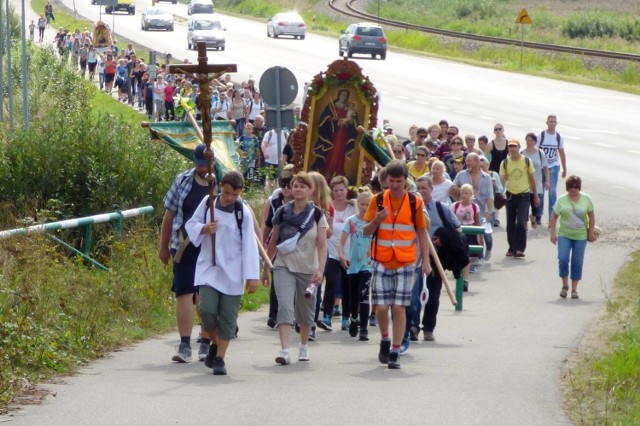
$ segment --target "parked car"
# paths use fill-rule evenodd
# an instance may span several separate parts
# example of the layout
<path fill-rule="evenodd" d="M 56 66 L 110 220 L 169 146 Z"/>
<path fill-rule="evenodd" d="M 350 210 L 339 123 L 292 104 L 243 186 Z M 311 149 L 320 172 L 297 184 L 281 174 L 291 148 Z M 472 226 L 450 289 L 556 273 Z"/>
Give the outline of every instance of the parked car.
<path fill-rule="evenodd" d="M 105 5 L 105 14 L 111 14 L 116 11 L 123 11 L 131 15 L 135 15 L 135 0 L 114 0 L 110 2 L 107 0 L 102 0 L 102 4 Z"/>
<path fill-rule="evenodd" d="M 293 38 L 305 39 L 306 31 L 306 26 L 304 21 L 299 14 L 292 12 L 288 12 L 286 13 L 279 13 L 270 18 L 267 24 L 267 37 L 272 37 L 276 38 L 282 35 L 287 35 L 295 37 Z"/>
<path fill-rule="evenodd" d="M 141 21 L 141 28 L 144 32 L 150 29 L 164 29 L 168 31 L 174 31 L 174 19 L 171 13 L 157 6 L 149 6 L 142 12 Z"/>
<path fill-rule="evenodd" d="M 380 25 L 373 23 L 360 23 L 356 24 L 352 24 L 345 30 L 341 32 L 342 34 L 339 39 L 339 56 L 343 56 L 346 51 L 347 57 L 352 57 L 354 53 L 365 54 L 370 54 L 373 59 L 378 54 L 383 61 L 386 57 L 387 49 L 387 40 Z"/>
<path fill-rule="evenodd" d="M 207 45 L 207 48 L 213 48 L 224 51 L 226 43 L 224 31 L 227 30 L 222 25 L 219 19 L 214 14 L 195 14 L 188 18 L 187 26 L 188 34 L 187 32 L 188 49 L 197 49 L 197 41 L 205 41 Z"/>
<path fill-rule="evenodd" d="M 200 13 L 204 13 L 213 14 L 214 12 L 214 6 L 212 0 L 190 0 L 188 5 L 188 9 L 187 11 L 189 15 Z"/>

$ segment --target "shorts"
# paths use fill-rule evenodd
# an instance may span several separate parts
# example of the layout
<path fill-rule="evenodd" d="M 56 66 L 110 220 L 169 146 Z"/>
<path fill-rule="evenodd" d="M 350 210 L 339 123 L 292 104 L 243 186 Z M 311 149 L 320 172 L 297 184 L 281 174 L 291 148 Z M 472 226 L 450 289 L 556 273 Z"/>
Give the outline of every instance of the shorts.
<path fill-rule="evenodd" d="M 411 293 L 414 285 L 416 268 L 415 263 L 396 269 L 386 269 L 383 265 L 378 262 L 374 262 L 374 269 L 371 283 L 372 293 L 372 304 L 387 305 L 410 306 L 411 302 Z"/>
<path fill-rule="evenodd" d="M 89 62 L 87 63 L 89 71 L 90 72 L 94 72 L 96 68 L 97 62 Z"/>
<path fill-rule="evenodd" d="M 216 331 L 217 336 L 225 340 L 231 340 L 235 338 L 238 313 L 240 308 L 241 300 L 241 295 L 234 296 L 225 294 L 209 286 L 204 285 L 199 287 L 200 301 L 200 311 L 203 329 L 206 331 Z"/>
<path fill-rule="evenodd" d="M 196 292 L 196 288 L 194 284 L 195 280 L 195 272 L 196 264 L 200 250 L 191 244 L 189 244 L 185 250 L 179 263 L 173 262 L 173 278 L 171 290 L 175 293 L 176 297 L 188 294 L 192 294 Z M 171 250 L 172 256 L 174 258 L 176 250 Z"/>
<path fill-rule="evenodd" d="M 105 83 L 109 83 L 113 82 L 115 77 L 115 73 L 105 73 Z"/>

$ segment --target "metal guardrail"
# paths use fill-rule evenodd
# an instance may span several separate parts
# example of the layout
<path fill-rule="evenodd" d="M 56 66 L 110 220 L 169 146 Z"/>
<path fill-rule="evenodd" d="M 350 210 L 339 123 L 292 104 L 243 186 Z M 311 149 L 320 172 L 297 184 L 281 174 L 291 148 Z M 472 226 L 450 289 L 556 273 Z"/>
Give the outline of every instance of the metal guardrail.
<path fill-rule="evenodd" d="M 114 229 L 117 236 L 121 236 L 122 224 L 124 219 L 135 217 L 140 215 L 153 213 L 154 209 L 151 205 L 138 208 L 102 214 L 81 218 L 71 219 L 26 227 L 13 229 L 4 231 L 0 231 L 0 239 L 8 238 L 14 236 L 40 232 L 46 233 L 49 238 L 67 248 L 92 264 L 104 270 L 109 271 L 109 269 L 88 255 L 91 249 L 93 225 L 101 223 L 114 222 Z M 78 228 L 76 227 L 85 227 L 85 234 L 83 250 L 81 251 L 52 235 L 48 232 L 64 229 Z"/>
<path fill-rule="evenodd" d="M 329 0 L 329 4 L 330 8 L 345 15 L 360 19 L 365 19 L 375 22 L 408 30 L 414 30 L 432 34 L 440 35 L 454 38 L 458 38 L 504 45 L 520 46 L 532 49 L 542 50 L 586 56 L 591 56 L 630 61 L 640 61 L 640 54 L 627 53 L 583 48 L 569 46 L 530 42 L 513 39 L 500 38 L 453 31 L 430 27 L 399 21 L 395 21 L 364 12 L 354 7 L 354 5 L 358 0 Z M 341 7 L 342 3 L 346 6 Z"/>
<path fill-rule="evenodd" d="M 460 271 L 460 277 L 456 279 L 456 296 L 457 304 L 455 310 L 458 311 L 462 311 L 463 307 L 464 279 L 462 271 Z M 462 226 L 461 231 L 466 235 L 485 235 L 485 226 Z M 469 254 L 482 255 L 484 250 L 484 246 L 478 245 L 469 245 Z"/>

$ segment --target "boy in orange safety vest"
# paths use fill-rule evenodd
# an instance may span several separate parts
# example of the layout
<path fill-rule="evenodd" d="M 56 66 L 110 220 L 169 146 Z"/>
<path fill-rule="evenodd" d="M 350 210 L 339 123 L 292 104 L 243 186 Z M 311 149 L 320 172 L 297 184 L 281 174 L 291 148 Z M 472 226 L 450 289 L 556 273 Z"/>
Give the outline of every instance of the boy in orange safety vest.
<path fill-rule="evenodd" d="M 379 210 L 377 197 L 372 198 L 364 218 L 366 224 L 363 229 L 365 237 L 376 234 L 372 241 L 371 256 L 373 260 L 372 297 L 372 304 L 377 305 L 376 315 L 382 339 L 380 345 L 378 359 L 390 369 L 400 369 L 399 353 L 406 326 L 405 307 L 410 305 L 412 288 L 415 280 L 415 264 L 417 260 L 417 242 L 420 246 L 420 254 L 422 258 L 422 274 L 431 273 L 427 228 L 427 219 L 425 215 L 421 198 L 407 192 L 405 187 L 409 172 L 406 164 L 400 160 L 393 160 L 386 165 L 388 189 L 384 191 L 381 208 Z M 392 328 L 392 342 L 389 334 L 389 311 L 390 307 L 393 315 Z"/>

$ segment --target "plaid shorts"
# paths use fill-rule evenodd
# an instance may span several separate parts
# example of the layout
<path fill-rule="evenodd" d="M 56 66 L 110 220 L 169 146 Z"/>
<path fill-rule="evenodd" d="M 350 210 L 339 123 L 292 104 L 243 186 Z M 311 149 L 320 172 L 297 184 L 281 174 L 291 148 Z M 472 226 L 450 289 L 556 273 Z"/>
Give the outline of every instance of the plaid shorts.
<path fill-rule="evenodd" d="M 383 304 L 403 306 L 409 306 L 411 303 L 411 294 L 415 279 L 416 269 L 414 263 L 407 266 L 396 269 L 387 269 L 380 263 L 374 261 L 374 270 L 371 284 L 372 292 L 372 304 Z"/>

